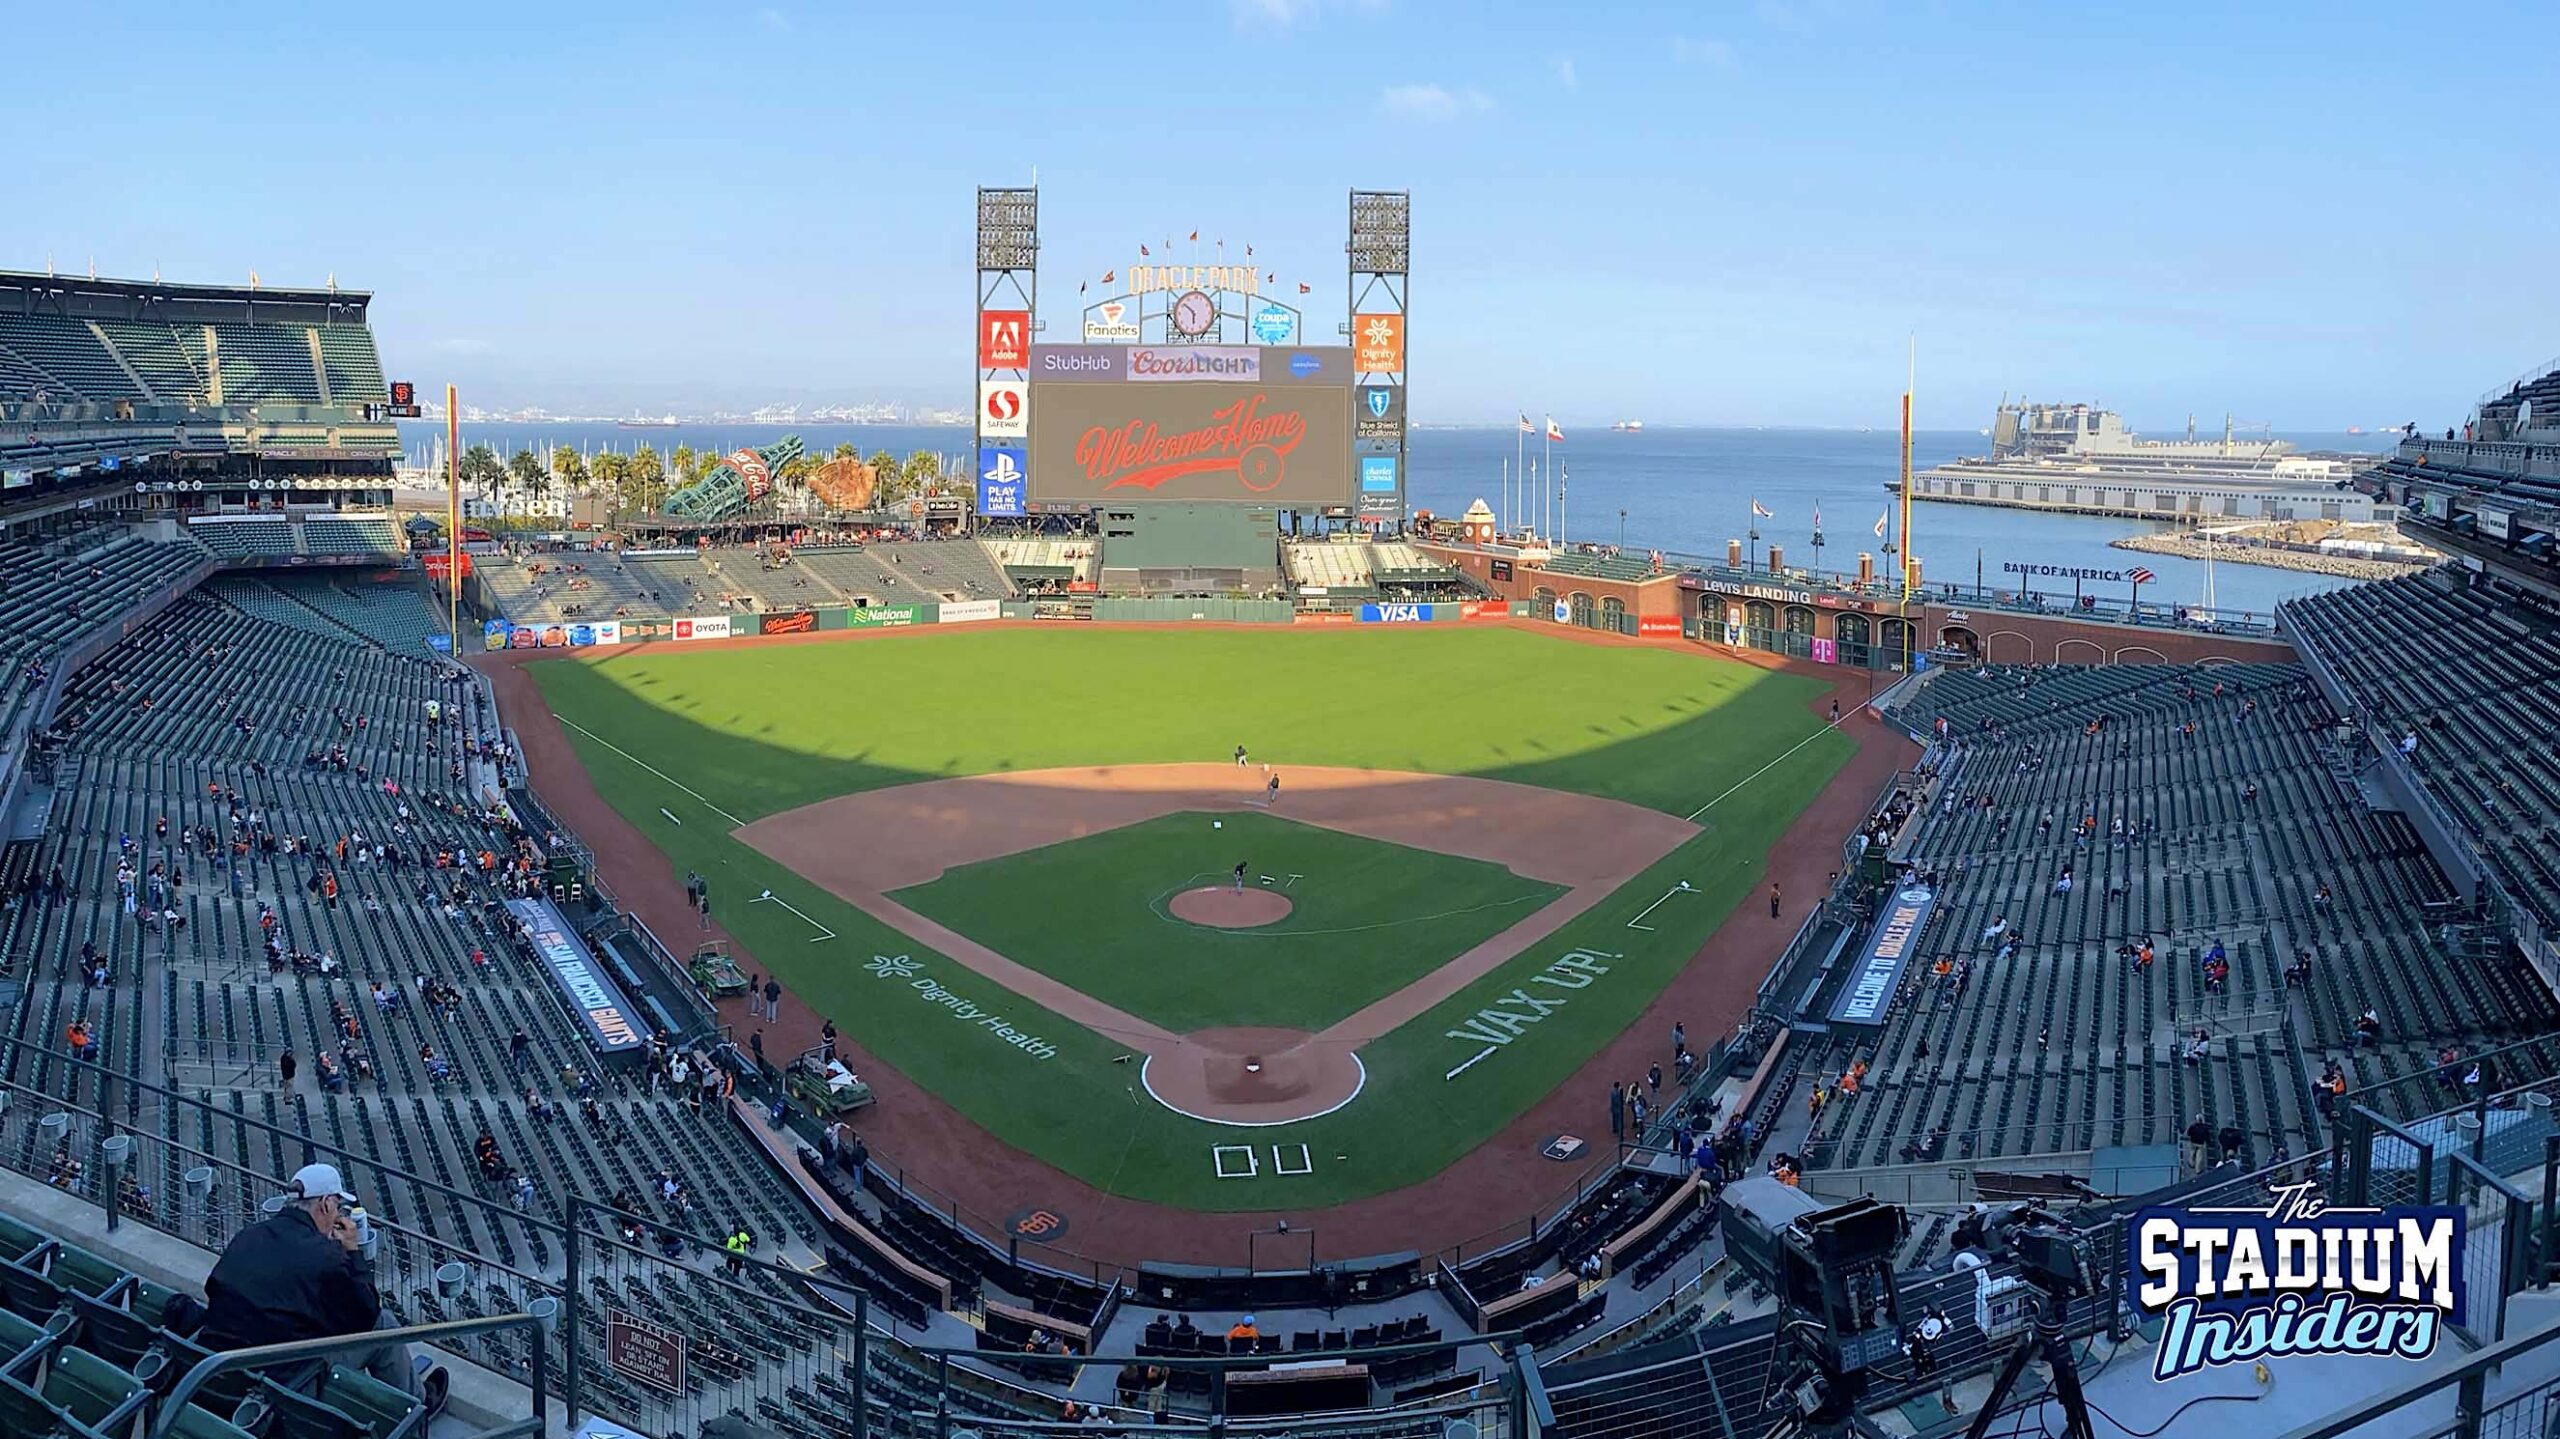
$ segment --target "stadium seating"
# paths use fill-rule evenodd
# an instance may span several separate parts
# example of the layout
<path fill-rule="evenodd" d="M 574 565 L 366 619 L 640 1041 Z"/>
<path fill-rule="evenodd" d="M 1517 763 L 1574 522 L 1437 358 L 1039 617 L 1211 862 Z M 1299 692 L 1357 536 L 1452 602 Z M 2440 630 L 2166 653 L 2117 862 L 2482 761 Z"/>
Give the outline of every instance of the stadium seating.
<path fill-rule="evenodd" d="M 2355 1085 L 2408 1086 L 2403 1113 L 2444 1107 L 2428 1090 L 2443 1046 L 2471 1054 L 2553 1030 L 2560 1007 L 2519 963 L 2444 942 L 2449 892 L 2404 819 L 2373 810 L 2331 771 L 2319 735 L 2331 717 L 2296 666 L 1998 668 L 1935 675 L 1901 713 L 1919 731 L 1946 722 L 1941 800 L 1923 812 L 1898 857 L 1937 877 L 1941 903 L 1918 941 L 1887 1024 L 1872 1040 L 1840 1040 L 1808 1062 L 1814 1078 L 1869 1064 L 1859 1096 L 1824 1109 L 1805 1153 L 1815 1167 L 1847 1168 L 2036 1157 L 2048 1169 L 2098 1148 L 2171 1144 L 2195 1114 L 2238 1127 L 2257 1163 L 2324 1143 L 2308 1067 L 2337 1058 Z M 2552 1072 L 2560 1048 L 2543 1042 L 2508 1054 L 2504 1083 Z M 2206 986 L 2199 961 L 2217 943 L 2226 949 L 2232 974 L 2218 993 Z M 2369 1004 L 2387 1020 L 2381 1042 L 2358 1047 L 2353 1026 Z M 2282 971 L 2303 951 L 2315 960 L 2309 985 L 2289 986 Z M 2148 939 L 2158 958 L 2147 972 L 2122 951 Z M 1967 987 L 1933 972 L 1939 960 L 1968 966 Z"/>
<path fill-rule="evenodd" d="M 701 1226 L 738 1221 L 777 1239 L 804 1233 L 808 1223 L 750 1180 L 754 1165 L 721 1114 L 695 1118 L 625 1078 L 597 1073 L 600 1120 L 581 1120 L 564 1066 L 591 1067 L 590 1052 L 545 977 L 488 927 L 484 906 L 495 894 L 469 869 L 428 871 L 419 858 L 441 847 L 470 852 L 490 843 L 457 724 L 479 683 L 416 649 L 396 654 L 271 586 L 258 610 L 300 613 L 287 625 L 233 607 L 258 591 L 227 581 L 223 594 L 189 597 L 73 681 L 65 703 L 74 733 L 58 783 L 62 813 L 31 861 L 37 874 L 61 870 L 69 893 L 21 912 L 8 939 L 10 953 L 34 959 L 14 1038 L 54 1043 L 75 1016 L 89 1020 L 106 1064 L 168 1073 L 198 1105 L 164 1099 L 141 1123 L 262 1173 L 289 1169 L 260 1132 L 213 1116 L 236 1114 L 324 1137 L 380 1178 L 376 1214 L 457 1249 L 535 1272 L 557 1257 L 536 1231 L 498 1222 L 508 1196 L 479 1176 L 470 1151 L 475 1133 L 496 1134 L 510 1166 L 536 1177 L 538 1212 L 555 1215 L 564 1194 L 653 1193 L 655 1175 L 678 1175 L 694 1199 Z M 216 865 L 179 842 L 194 825 L 232 834 L 228 803 L 209 796 L 213 784 L 237 791 L 278 835 L 305 836 L 324 853 L 349 834 L 398 843 L 409 855 L 401 865 L 339 859 L 337 901 L 312 892 L 313 859 L 258 849 Z M 171 899 L 182 928 L 126 912 L 119 900 L 116 835 L 133 839 L 140 866 L 163 865 L 183 883 Z M 315 1056 L 338 1053 L 341 1015 L 355 1014 L 374 1079 L 333 1090 L 318 1082 Z M 335 973 L 269 972 L 258 921 L 263 905 L 291 949 L 331 956 Z M 78 1075 L 13 1049 L 7 1077 L 41 1091 L 74 1097 Z M 110 983 L 84 987 L 73 959 L 84 941 L 110 957 Z M 444 1016 L 418 1000 L 420 976 L 453 984 L 461 1000 Z M 169 1167 L 143 1176 L 160 1194 L 178 1193 L 178 1151 L 166 1150 Z M 469 1207 L 417 1181 L 427 1176 L 495 1203 Z M 549 1124 L 528 1117 L 528 1090 L 568 1112 Z M 279 1084 L 276 1058 L 288 1049 L 304 1060 L 295 1085 Z M 418 1049 L 430 1044 L 456 1077 L 437 1083 Z M 389 1014 L 371 1001 L 374 982 L 407 997 Z M 448 723 L 428 724 L 427 700 L 444 701 Z M 341 746 L 344 770 L 307 757 Z M 509 1051 L 516 1030 L 531 1040 L 521 1059 Z"/>
<path fill-rule="evenodd" d="M 1059 588 L 1072 584 L 1090 584 L 1095 581 L 1096 542 L 1088 537 L 1064 536 L 992 537 L 981 542 L 993 560 L 1012 579 L 1027 590 L 1044 587 Z"/>
<path fill-rule="evenodd" d="M 162 320 L 84 319 L 48 314 L 0 314 L 0 400 L 30 399 L 41 393 L 55 402 L 124 400 L 180 406 L 220 403 L 236 406 L 274 402 L 349 406 L 387 402 L 388 392 L 372 332 L 365 324 L 276 324 L 263 322 L 171 323 Z"/>
<path fill-rule="evenodd" d="M 1656 572 L 1647 561 L 1608 554 L 1559 549 L 1551 553 L 1540 567 L 1552 574 L 1629 581 L 1644 579 Z"/>
<path fill-rule="evenodd" d="M 2560 779 L 2560 628 L 2470 587 L 2457 570 L 2441 569 L 2399 580 L 2344 589 L 2287 604 L 2280 613 L 2297 643 L 2316 655 L 2356 699 L 2358 720 L 2388 744 L 2416 734 L 2412 764 L 2423 783 L 2454 815 L 2518 901 L 2534 907 L 2545 925 L 2560 925 Z"/>
<path fill-rule="evenodd" d="M 1374 591 L 1376 547 L 1366 544 L 1302 543 L 1287 545 L 1284 551 L 1291 581 L 1301 588 L 1314 587 L 1328 594 L 1360 594 Z"/>
<path fill-rule="evenodd" d="M 303 548 L 312 555 L 364 557 L 395 561 L 407 552 L 388 514 L 313 514 L 302 521 Z"/>

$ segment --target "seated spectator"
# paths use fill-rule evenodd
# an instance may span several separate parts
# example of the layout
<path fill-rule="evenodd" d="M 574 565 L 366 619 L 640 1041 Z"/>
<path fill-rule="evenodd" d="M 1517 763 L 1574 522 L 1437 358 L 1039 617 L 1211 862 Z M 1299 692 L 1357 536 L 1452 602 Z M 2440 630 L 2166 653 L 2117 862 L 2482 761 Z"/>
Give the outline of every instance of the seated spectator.
<path fill-rule="evenodd" d="M 336 1167 L 315 1163 L 295 1173 L 283 1210 L 235 1233 L 206 1280 L 206 1314 L 198 1339 L 218 1351 L 362 1333 L 391 1325 L 382 1310 L 370 1259 L 364 1253 L 354 1200 Z M 382 1383 L 423 1400 L 430 1421 L 444 1409 L 449 1379 L 445 1369 L 393 1342 L 349 1357 L 347 1362 Z"/>

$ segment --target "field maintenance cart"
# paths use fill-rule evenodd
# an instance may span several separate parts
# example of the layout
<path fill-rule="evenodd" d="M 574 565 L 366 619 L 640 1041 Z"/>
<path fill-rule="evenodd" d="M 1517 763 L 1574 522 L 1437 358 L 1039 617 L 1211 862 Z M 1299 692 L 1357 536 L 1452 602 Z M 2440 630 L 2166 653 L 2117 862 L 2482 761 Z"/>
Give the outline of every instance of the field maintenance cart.
<path fill-rule="evenodd" d="M 745 975 L 726 952 L 723 943 L 711 942 L 697 947 L 688 964 L 689 975 L 698 988 L 713 1001 L 748 994 L 750 986 Z"/>
<path fill-rule="evenodd" d="M 812 1048 L 795 1057 L 783 1072 L 787 1096 L 822 1122 L 873 1104 L 872 1090 L 839 1060 L 825 1059 L 823 1048 Z"/>

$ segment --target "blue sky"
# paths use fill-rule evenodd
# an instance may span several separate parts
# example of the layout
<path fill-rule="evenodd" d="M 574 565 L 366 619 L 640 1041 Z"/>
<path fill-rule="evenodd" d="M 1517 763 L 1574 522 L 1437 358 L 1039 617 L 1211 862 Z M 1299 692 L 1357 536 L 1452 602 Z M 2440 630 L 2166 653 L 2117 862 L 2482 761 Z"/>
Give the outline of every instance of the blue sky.
<path fill-rule="evenodd" d="M 16 57 L 62 56 L 55 82 L 0 85 L 0 132 L 16 137 L 0 219 L 0 266 L 240 281 L 366 287 L 390 369 L 490 405 L 744 404 L 770 398 L 968 402 L 972 186 L 1040 181 L 1049 333 L 1072 328 L 1074 286 L 1195 227 L 1313 292 L 1311 313 L 1339 316 L 1346 189 L 1414 192 L 1413 407 L 1423 421 L 1499 420 L 1519 406 L 1574 422 L 1891 424 L 1907 336 L 1919 336 L 1921 424 L 1974 428 L 2003 391 L 2108 403 L 2153 428 L 2226 411 L 2293 430 L 2455 421 L 2480 392 L 2560 350 L 2560 171 L 2550 115 L 2560 82 L 2547 5 L 1994 6 L 1793 0 L 1727 5 L 1432 5 L 1413 0 L 1215 0 L 1136 6 L 1058 4 L 21 7 L 8 26 Z"/>

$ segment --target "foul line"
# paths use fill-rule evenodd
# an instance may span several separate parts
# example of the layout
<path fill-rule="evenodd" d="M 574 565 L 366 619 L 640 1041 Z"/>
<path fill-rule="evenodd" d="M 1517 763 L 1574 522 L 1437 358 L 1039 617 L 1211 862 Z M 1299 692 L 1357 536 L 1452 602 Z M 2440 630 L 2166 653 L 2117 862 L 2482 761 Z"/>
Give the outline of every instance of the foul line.
<path fill-rule="evenodd" d="M 774 902 L 820 931 L 819 935 L 808 942 L 815 943 L 838 938 L 837 933 L 768 889 L 748 902 Z"/>
<path fill-rule="evenodd" d="M 1485 1058 L 1495 1053 L 1497 1047 L 1488 1045 L 1473 1056 L 1449 1071 L 1444 1076 L 1444 1081 L 1451 1080 Z"/>
<path fill-rule="evenodd" d="M 1698 818 L 1823 736 L 1836 731 L 1837 724 L 1826 721 L 1821 727 L 1784 753 L 1768 762 L 1752 774 L 1737 782 L 1722 793 L 1685 817 L 1688 822 L 1694 823 Z"/>
<path fill-rule="evenodd" d="M 729 822 L 735 827 L 743 827 L 746 822 L 715 805 L 701 794 L 586 728 L 554 712 L 553 717 L 560 724 L 576 731 L 689 796 Z"/>
<path fill-rule="evenodd" d="M 1688 881 L 1682 880 L 1672 889 L 1668 890 L 1627 923 L 1628 928 L 1651 932 L 1653 928 L 1639 922 L 1667 900 L 1677 894 L 1691 892 L 1692 888 Z"/>

